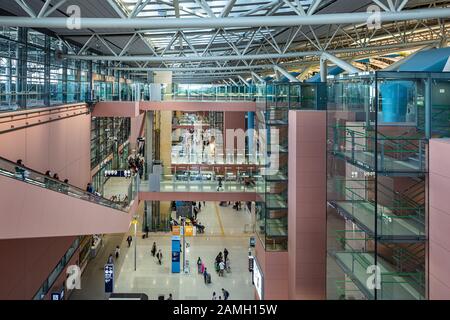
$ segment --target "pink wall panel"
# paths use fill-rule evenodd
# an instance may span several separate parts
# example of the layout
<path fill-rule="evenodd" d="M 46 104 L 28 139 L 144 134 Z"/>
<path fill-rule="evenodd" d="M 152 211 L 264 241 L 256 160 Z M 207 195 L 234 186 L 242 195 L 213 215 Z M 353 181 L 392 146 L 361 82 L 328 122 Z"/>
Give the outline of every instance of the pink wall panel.
<path fill-rule="evenodd" d="M 450 170 L 448 164 L 445 160 L 450 158 L 450 139 L 431 139 L 429 153 L 429 254 L 429 259 L 428 263 L 429 273 L 429 298 L 435 300 L 441 299 L 450 300 L 450 234 L 448 231 L 450 228 L 450 207 L 448 197 L 450 186 Z"/>
<path fill-rule="evenodd" d="M 236 101 L 216 102 L 218 101 L 163 101 L 159 102 L 145 101 L 140 101 L 140 110 L 162 110 L 183 111 L 187 111 L 191 112 L 198 111 L 222 111 L 245 112 L 256 111 L 256 102 Z"/>
<path fill-rule="evenodd" d="M 95 105 L 94 110 L 92 114 L 95 117 L 129 117 L 133 118 L 139 116 L 139 102 L 119 101 L 100 101 Z"/>
<path fill-rule="evenodd" d="M 133 214 L 136 209 L 137 201 L 135 201 L 132 209 L 128 213 L 112 209 L 46 189 L 6 177 L 0 175 L 0 200 L 2 207 L 0 214 L 0 239 L 6 239 L 61 236 L 104 233 L 119 233 L 127 231 Z"/>
<path fill-rule="evenodd" d="M 24 164 L 32 169 L 42 172 L 49 170 L 59 173 L 60 180 L 69 179 L 70 183 L 84 189 L 86 185 L 90 180 L 90 124 L 91 122 L 89 114 L 81 114 L 76 116 L 25 128 L 10 132 L 0 134 L 0 156 L 15 162 L 19 158 L 23 160 Z"/>
<path fill-rule="evenodd" d="M 224 144 L 225 150 L 227 147 L 227 129 L 231 129 L 235 130 L 242 129 L 245 133 L 245 112 L 224 112 L 224 133 L 223 131 Z M 234 138 L 234 142 L 230 142 L 230 149 L 235 150 L 236 148 L 240 148 L 239 143 L 237 138 Z"/>
<path fill-rule="evenodd" d="M 288 219 L 289 223 L 288 238 L 289 266 L 288 272 L 289 276 L 289 299 L 326 299 L 326 293 L 326 112 L 318 111 L 289 111 L 289 158 L 288 162 L 289 170 L 289 208 Z"/>
<path fill-rule="evenodd" d="M 2 255 L 2 259 L 5 263 L 0 263 L 0 300 L 7 299 L 31 299 L 36 292 L 75 239 L 74 237 L 53 237 L 51 238 L 19 239 L 9 240 L 0 240 L 0 251 Z"/>
<path fill-rule="evenodd" d="M 258 236 L 256 240 L 255 255 L 257 260 L 262 270 L 264 281 L 263 287 L 265 300 L 284 300 L 288 299 L 288 252 L 270 252 L 265 250 Z"/>

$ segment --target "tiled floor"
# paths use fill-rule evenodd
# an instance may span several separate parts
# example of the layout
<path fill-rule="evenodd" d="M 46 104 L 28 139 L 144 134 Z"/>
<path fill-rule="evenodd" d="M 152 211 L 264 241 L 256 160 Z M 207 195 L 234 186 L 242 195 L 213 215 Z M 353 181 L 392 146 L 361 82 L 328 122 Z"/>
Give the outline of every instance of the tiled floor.
<path fill-rule="evenodd" d="M 74 293 L 70 299 L 105 299 L 103 279 L 103 266 L 109 254 L 114 248 L 117 243 L 121 243 L 121 255 L 116 263 L 115 292 L 120 293 L 146 293 L 150 299 L 156 299 L 161 294 L 167 296 L 171 292 L 174 299 L 210 299 L 214 290 L 219 295 L 222 288 L 227 289 L 230 293 L 230 300 L 254 299 L 254 290 L 251 280 L 251 274 L 248 270 L 248 250 L 250 233 L 247 233 L 252 223 L 251 214 L 244 210 L 238 212 L 229 207 L 219 207 L 218 203 L 208 202 L 198 215 L 198 219 L 206 226 L 206 233 L 185 239 L 190 244 L 186 252 L 190 266 L 190 273 L 171 274 L 171 235 L 162 233 L 154 234 L 150 233 L 148 239 L 144 239 L 138 234 L 136 245 L 137 259 L 137 267 L 134 271 L 134 244 L 129 248 L 124 240 L 127 235 L 107 235 L 104 248 L 96 259 L 91 261 L 82 279 L 83 290 Z M 214 269 L 214 258 L 221 250 L 228 248 L 231 268 L 231 273 L 226 273 L 223 278 L 218 276 Z M 204 261 L 212 276 L 212 284 L 206 285 L 203 280 L 203 276 L 197 273 L 196 263 L 199 256 Z M 154 241 L 163 253 L 163 264 L 160 266 L 150 252 Z"/>

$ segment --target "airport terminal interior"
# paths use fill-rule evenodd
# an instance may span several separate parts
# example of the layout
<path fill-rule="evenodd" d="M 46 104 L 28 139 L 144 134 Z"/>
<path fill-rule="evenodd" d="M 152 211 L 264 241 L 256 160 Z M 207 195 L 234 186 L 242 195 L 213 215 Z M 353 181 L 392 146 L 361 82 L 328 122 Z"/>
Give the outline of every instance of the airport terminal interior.
<path fill-rule="evenodd" d="M 337 300 L 450 300 L 450 144 L 450 0 L 1 0 L 0 5 L 0 300 L 9 300 Z"/>

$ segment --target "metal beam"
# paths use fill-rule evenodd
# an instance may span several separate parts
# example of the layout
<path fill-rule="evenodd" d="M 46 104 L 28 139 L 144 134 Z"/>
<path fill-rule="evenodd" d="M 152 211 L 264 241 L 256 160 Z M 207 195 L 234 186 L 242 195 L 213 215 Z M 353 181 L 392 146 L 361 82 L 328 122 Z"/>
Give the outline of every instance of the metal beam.
<path fill-rule="evenodd" d="M 237 76 L 246 86 L 250 87 L 250 85 L 241 75 L 237 75 Z"/>
<path fill-rule="evenodd" d="M 351 74 L 356 74 L 361 71 L 353 66 L 347 62 L 332 55 L 326 52 L 323 52 L 321 58 L 326 59 L 331 62 L 335 64 L 346 71 Z"/>
<path fill-rule="evenodd" d="M 124 19 L 112 18 L 80 18 L 80 25 L 82 29 L 92 28 L 115 29 L 126 29 L 133 28 L 140 29 L 144 28 L 151 29 L 174 28 L 180 29 L 197 28 L 221 28 L 244 27 L 284 27 L 304 25 L 320 25 L 353 24 L 366 23 L 373 13 L 366 12 L 357 12 L 353 13 L 317 14 L 309 16 L 285 16 L 281 19 L 275 16 L 226 18 L 204 18 L 200 19 L 196 18 L 176 19 L 154 18 L 149 19 L 137 18 Z M 429 8 L 427 9 L 421 9 L 396 12 L 381 12 L 380 17 L 381 21 L 386 22 L 428 19 L 447 18 L 450 16 L 450 8 Z M 5 26 L 11 26 L 37 28 L 66 28 L 67 18 L 51 17 L 37 19 L 28 17 L 22 17 L 0 16 L 0 25 Z"/>
<path fill-rule="evenodd" d="M 37 16 L 39 18 L 43 17 L 44 14 L 50 4 L 52 0 L 46 0 L 43 6 L 39 12 Z"/>
<path fill-rule="evenodd" d="M 64 4 L 67 0 L 61 0 L 54 5 L 48 10 L 43 14 L 43 17 L 47 17 L 52 13 L 57 10 L 60 6 Z"/>
<path fill-rule="evenodd" d="M 228 61 L 251 60 L 274 59 L 281 59 L 298 58 L 310 56 L 320 56 L 324 51 L 303 51 L 301 52 L 293 52 L 281 54 L 277 53 L 242 55 L 197 56 L 141 56 L 124 56 L 120 57 L 116 56 L 101 56 L 85 55 L 81 56 L 67 55 L 62 56 L 66 58 L 74 58 L 84 60 L 91 60 L 96 61 L 100 60 L 109 61 L 116 61 L 133 62 L 137 61 L 152 62 L 164 62 L 168 61 L 179 62 L 202 61 Z M 427 40 L 414 42 L 380 46 L 347 48 L 343 49 L 330 50 L 326 51 L 331 54 L 341 54 L 359 52 L 366 52 L 390 49 L 412 48 L 436 43 L 436 40 Z"/>
<path fill-rule="evenodd" d="M 239 13 L 238 17 L 242 17 L 252 15 L 250 14 L 256 13 L 260 11 L 267 10 L 273 7 L 279 3 L 279 0 L 273 0 L 272 2 L 264 4 L 248 11 L 240 14 Z"/>
<path fill-rule="evenodd" d="M 312 15 L 316 12 L 318 8 L 322 1 L 323 0 L 315 0 L 313 4 L 311 4 L 310 8 L 308 10 L 307 15 L 311 16 Z"/>
<path fill-rule="evenodd" d="M 291 82 L 301 82 L 298 79 L 293 76 L 288 72 L 279 66 L 277 65 L 273 65 L 273 69 L 276 71 L 280 72 L 283 75 Z"/>
<path fill-rule="evenodd" d="M 228 80 L 234 85 L 237 86 L 239 86 L 233 79 L 229 78 Z"/>
<path fill-rule="evenodd" d="M 36 15 L 32 8 L 29 7 L 27 3 L 23 0 L 15 0 L 15 1 L 30 17 L 35 18 L 36 18 Z"/>
<path fill-rule="evenodd" d="M 228 0 L 228 1 L 223 10 L 221 13 L 220 17 L 225 18 L 223 17 L 227 17 L 232 10 L 233 7 L 236 1 L 237 0 Z"/>
<path fill-rule="evenodd" d="M 181 11 L 197 16 L 203 18 L 207 17 L 207 15 L 202 14 L 178 4 L 178 9 Z M 156 0 L 157 3 L 164 4 L 175 8 L 175 2 L 173 2 L 165 0 Z"/>
<path fill-rule="evenodd" d="M 259 76 L 259 75 L 254 72 L 251 72 L 251 73 L 259 82 L 264 83 L 266 82 Z"/>
<path fill-rule="evenodd" d="M 171 67 L 163 68 L 159 67 L 155 68 L 149 67 L 150 68 L 127 67 L 115 67 L 109 68 L 114 70 L 129 71 L 181 71 L 179 72 L 188 71 L 216 71 L 239 70 L 251 70 L 268 69 L 272 68 L 272 65 L 250 65 L 248 66 L 235 66 L 213 67 Z"/>
<path fill-rule="evenodd" d="M 374 3 L 384 10 L 388 12 L 391 10 L 379 0 L 373 0 Z"/>
<path fill-rule="evenodd" d="M 403 2 L 398 6 L 397 10 L 398 12 L 403 10 L 403 9 L 409 1 L 410 0 L 403 0 Z"/>
<path fill-rule="evenodd" d="M 206 2 L 207 1 L 201 0 L 195 0 L 196 3 L 207 13 L 209 17 L 214 18 L 215 18 L 215 14 L 214 13 Z"/>
<path fill-rule="evenodd" d="M 122 19 L 128 18 L 127 17 L 123 10 L 120 8 L 119 7 L 115 1 L 116 0 L 107 0 L 109 4 L 120 17 Z M 64 17 L 63 19 L 65 19 Z M 116 18 L 115 20 L 117 20 Z"/>

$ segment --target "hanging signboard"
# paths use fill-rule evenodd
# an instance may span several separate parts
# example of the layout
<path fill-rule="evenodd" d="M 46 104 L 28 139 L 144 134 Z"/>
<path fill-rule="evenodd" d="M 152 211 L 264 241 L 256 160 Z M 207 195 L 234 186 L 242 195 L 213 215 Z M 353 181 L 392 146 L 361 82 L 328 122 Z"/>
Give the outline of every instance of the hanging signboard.
<path fill-rule="evenodd" d="M 105 289 L 105 293 L 111 293 L 113 292 L 114 282 L 114 265 L 112 264 L 106 264 L 104 268 L 104 275 Z"/>

